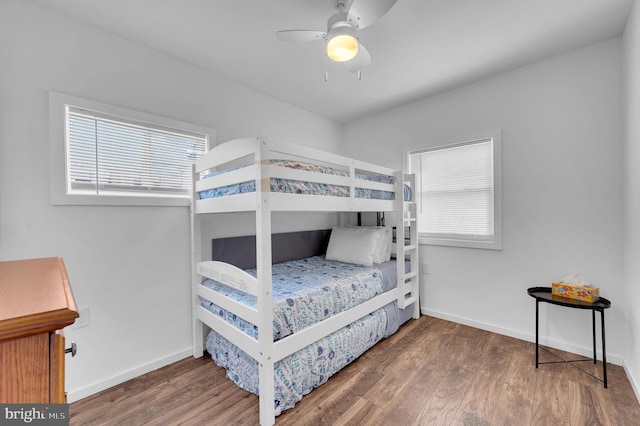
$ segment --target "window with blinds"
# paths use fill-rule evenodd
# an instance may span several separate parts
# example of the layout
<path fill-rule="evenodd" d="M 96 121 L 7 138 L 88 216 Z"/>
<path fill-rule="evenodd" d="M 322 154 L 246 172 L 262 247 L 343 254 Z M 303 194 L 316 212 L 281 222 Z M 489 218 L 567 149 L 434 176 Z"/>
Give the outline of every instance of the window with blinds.
<path fill-rule="evenodd" d="M 501 249 L 500 153 L 500 135 L 493 135 L 444 146 L 413 151 L 408 154 L 410 172 L 416 174 L 418 222 L 418 226 L 421 242 L 430 244 Z"/>
<path fill-rule="evenodd" d="M 72 106 L 65 105 L 66 137 L 66 160 L 67 194 L 94 195 L 189 197 L 192 178 L 192 164 L 205 153 L 208 146 L 208 135 L 195 133 L 144 122 L 140 122 Z"/>

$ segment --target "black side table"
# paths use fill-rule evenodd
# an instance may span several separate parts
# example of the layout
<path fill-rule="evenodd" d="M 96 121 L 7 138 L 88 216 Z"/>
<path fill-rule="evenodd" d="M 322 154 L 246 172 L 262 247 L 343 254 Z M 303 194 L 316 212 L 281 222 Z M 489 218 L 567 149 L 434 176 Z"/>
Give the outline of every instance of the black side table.
<path fill-rule="evenodd" d="M 592 303 L 553 295 L 551 287 L 532 287 L 527 290 L 528 294 L 536 299 L 536 368 L 541 364 L 565 363 L 602 382 L 607 389 L 606 357 L 605 344 L 605 327 L 604 310 L 611 306 L 611 302 L 607 299 L 600 297 L 598 301 Z M 595 312 L 600 312 L 601 317 L 603 380 L 569 363 L 589 361 L 590 360 L 565 360 L 554 354 L 543 347 L 541 348 L 561 361 L 539 362 L 539 329 L 538 325 L 539 313 L 539 302 L 544 302 L 567 307 L 581 309 L 587 309 L 592 311 L 593 360 L 596 365 L 596 335 Z"/>

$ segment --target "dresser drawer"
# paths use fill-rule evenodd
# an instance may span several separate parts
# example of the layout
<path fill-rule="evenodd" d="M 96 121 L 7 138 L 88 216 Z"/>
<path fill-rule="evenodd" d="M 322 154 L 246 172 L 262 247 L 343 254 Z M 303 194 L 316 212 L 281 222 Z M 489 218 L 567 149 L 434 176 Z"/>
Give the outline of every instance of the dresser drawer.
<path fill-rule="evenodd" d="M 27 260 L 0 262 L 0 312 L 0 404 L 15 403 L 25 403 L 44 404 L 65 402 L 65 340 L 61 330 L 72 323 L 78 316 L 64 263 L 59 257 Z"/>

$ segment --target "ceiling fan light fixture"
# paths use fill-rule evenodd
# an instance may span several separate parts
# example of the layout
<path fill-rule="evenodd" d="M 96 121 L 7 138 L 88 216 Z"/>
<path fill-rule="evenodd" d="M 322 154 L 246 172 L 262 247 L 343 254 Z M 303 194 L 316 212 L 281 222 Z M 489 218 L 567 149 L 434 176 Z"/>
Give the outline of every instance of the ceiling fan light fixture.
<path fill-rule="evenodd" d="M 352 59 L 358 54 L 358 41 L 356 37 L 353 28 L 345 26 L 346 27 L 338 27 L 331 32 L 327 45 L 327 54 L 330 59 L 337 62 L 344 62 Z"/>
<path fill-rule="evenodd" d="M 323 40 L 328 58 L 336 62 L 340 62 L 352 73 L 357 73 L 371 63 L 371 56 L 365 46 L 361 44 L 357 32 L 371 25 L 380 19 L 393 7 L 397 0 L 330 0 L 332 7 L 338 11 L 330 16 L 327 22 L 326 31 L 298 29 L 292 30 L 276 31 L 276 37 L 282 41 L 306 41 Z"/>

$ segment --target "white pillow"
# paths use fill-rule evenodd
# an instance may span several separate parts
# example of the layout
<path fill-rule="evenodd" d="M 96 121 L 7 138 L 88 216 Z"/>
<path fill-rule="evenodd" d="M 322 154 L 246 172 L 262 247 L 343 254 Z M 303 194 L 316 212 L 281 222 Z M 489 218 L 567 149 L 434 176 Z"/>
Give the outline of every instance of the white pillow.
<path fill-rule="evenodd" d="M 391 260 L 392 244 L 393 237 L 392 234 L 392 227 L 372 226 L 368 227 L 374 229 L 381 234 L 380 235 L 375 251 L 373 255 L 373 263 L 379 263 Z"/>
<path fill-rule="evenodd" d="M 380 263 L 385 261 L 387 245 L 385 227 L 370 227 L 378 234 L 378 238 L 376 246 L 373 255 L 373 263 Z"/>
<path fill-rule="evenodd" d="M 384 228 L 385 232 L 384 240 L 385 242 L 385 252 L 384 261 L 388 261 L 391 259 L 392 247 L 393 239 L 392 232 L 392 228 L 390 227 L 386 227 Z"/>
<path fill-rule="evenodd" d="M 382 234 L 374 228 L 364 227 L 345 227 L 335 226 L 332 230 L 327 249 L 326 256 L 326 260 L 334 260 L 347 263 L 372 266 L 373 262 L 374 253 L 380 238 Z"/>

